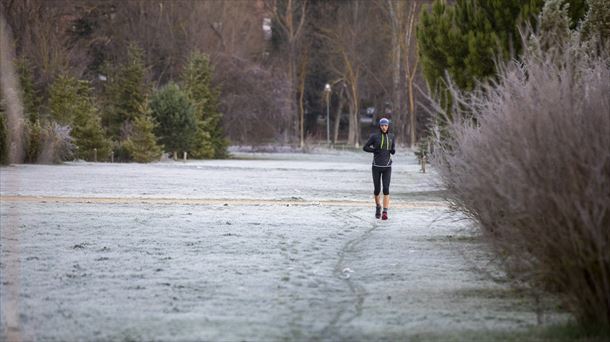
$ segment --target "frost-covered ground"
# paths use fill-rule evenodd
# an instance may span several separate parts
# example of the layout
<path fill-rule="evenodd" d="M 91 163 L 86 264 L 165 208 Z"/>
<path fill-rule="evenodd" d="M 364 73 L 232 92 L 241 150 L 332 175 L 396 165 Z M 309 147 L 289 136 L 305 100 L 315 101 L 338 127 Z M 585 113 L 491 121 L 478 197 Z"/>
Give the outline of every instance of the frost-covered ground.
<path fill-rule="evenodd" d="M 230 160 L 155 163 L 150 165 L 73 163 L 57 166 L 23 165 L 0 168 L 0 221 L 1 225 L 2 309 L 0 336 L 5 336 L 12 295 L 17 288 L 21 336 L 26 340 L 394 340 L 398 338 L 453 336 L 464 331 L 488 331 L 523 329 L 536 324 L 537 318 L 530 299 L 521 297 L 472 269 L 488 263 L 483 247 L 459 218 L 448 213 L 432 173 L 421 174 L 412 154 L 396 156 L 391 187 L 393 199 L 389 222 L 374 220 L 371 199 L 370 154 L 350 152 L 312 154 L 268 154 L 238 153 Z M 565 315 L 547 312 L 543 321 L 565 320 Z M 19 273 L 18 280 L 5 276 Z"/>

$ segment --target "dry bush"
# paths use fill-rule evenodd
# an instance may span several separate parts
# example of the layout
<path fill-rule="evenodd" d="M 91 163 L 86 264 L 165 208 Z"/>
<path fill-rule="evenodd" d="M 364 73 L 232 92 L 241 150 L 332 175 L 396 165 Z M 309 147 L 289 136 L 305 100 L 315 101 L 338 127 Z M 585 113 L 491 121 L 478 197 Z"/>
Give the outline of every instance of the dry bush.
<path fill-rule="evenodd" d="M 521 284 L 556 292 L 580 323 L 610 326 L 610 71 L 607 60 L 581 58 L 569 46 L 561 56 L 548 57 L 538 54 L 523 57 L 522 62 L 513 62 L 502 70 L 499 81 L 468 95 L 453 94 L 459 103 L 455 110 L 469 118 L 450 124 L 448 128 L 449 137 L 437 144 L 434 161 L 448 190 L 450 201 L 454 208 L 465 213 L 480 225 L 484 235 L 494 248 L 509 276 Z"/>
<path fill-rule="evenodd" d="M 36 162 L 40 164 L 54 164 L 73 159 L 76 147 L 70 134 L 72 129 L 68 126 L 64 126 L 52 121 L 44 121 L 36 136 L 38 147 L 38 153 Z M 31 141 L 31 137 L 27 140 Z"/>

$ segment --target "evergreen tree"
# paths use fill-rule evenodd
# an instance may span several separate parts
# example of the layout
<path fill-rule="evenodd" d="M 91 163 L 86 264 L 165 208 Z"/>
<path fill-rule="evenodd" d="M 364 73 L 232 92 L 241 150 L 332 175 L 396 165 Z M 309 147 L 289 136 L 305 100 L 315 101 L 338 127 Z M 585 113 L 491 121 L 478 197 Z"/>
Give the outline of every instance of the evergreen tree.
<path fill-rule="evenodd" d="M 564 0 L 562 1 L 566 6 L 567 10 L 571 29 L 576 29 L 579 24 L 585 17 L 588 11 L 589 6 L 588 4 L 588 0 Z"/>
<path fill-rule="evenodd" d="M 535 20 L 544 5 L 544 0 L 458 0 L 454 5 L 447 5 L 443 0 L 436 0 L 429 11 L 423 11 L 417 29 L 418 44 L 424 76 L 432 91 L 439 94 L 445 108 L 449 107 L 450 101 L 447 97 L 445 81 L 446 73 L 460 90 L 471 91 L 475 86 L 477 81 L 483 81 L 495 75 L 496 59 L 504 61 L 520 54 L 523 49 L 519 29 L 527 24 L 535 28 Z M 563 3 L 574 4 L 574 16 L 582 15 L 583 0 L 562 0 Z M 578 22 L 579 18 L 572 18 L 573 22 Z"/>
<path fill-rule="evenodd" d="M 195 116 L 195 111 L 185 92 L 180 89 L 176 84 L 170 83 L 155 93 L 152 98 L 150 106 L 154 117 L 159 124 L 155 131 L 156 135 L 159 139 L 160 143 L 164 145 L 168 151 L 175 152 L 188 152 L 192 150 L 197 132 L 197 120 Z"/>
<path fill-rule="evenodd" d="M 222 115 L 218 109 L 220 92 L 219 89 L 212 86 L 213 68 L 207 56 L 200 53 L 193 53 L 190 58 L 182 74 L 182 81 L 185 92 L 193 105 L 197 122 L 197 132 L 192 153 L 195 158 L 222 158 L 226 156 L 226 149 L 228 144 L 224 136 L 222 125 Z"/>
<path fill-rule="evenodd" d="M 86 110 L 88 106 L 85 99 L 79 93 L 79 81 L 71 77 L 64 75 L 59 75 L 51 85 L 49 91 L 49 106 L 51 117 L 53 120 L 63 125 L 71 125 L 74 118 L 75 114 L 84 109 Z"/>
<path fill-rule="evenodd" d="M 30 62 L 26 58 L 22 58 L 17 61 L 16 66 L 22 92 L 22 97 L 24 113 L 25 117 L 34 122 L 39 119 L 39 109 L 41 102 L 41 100 L 34 85 L 32 73 L 32 67 Z"/>
<path fill-rule="evenodd" d="M 112 139 L 119 141 L 128 138 L 121 136 L 121 129 L 125 122 L 133 121 L 135 117 L 140 114 L 140 109 L 144 104 L 150 91 L 150 87 L 146 79 L 146 69 L 143 62 L 143 51 L 133 44 L 128 47 L 128 59 L 126 63 L 113 70 L 107 70 L 109 77 L 105 90 L 105 100 L 104 123 Z M 108 67 L 105 69 L 113 69 Z"/>
<path fill-rule="evenodd" d="M 468 90 L 473 89 L 476 79 L 483 79 L 495 73 L 494 59 L 496 55 L 504 59 L 509 58 L 520 52 L 519 24 L 528 19 L 534 19 L 533 15 L 538 14 L 544 0 L 523 1 L 519 0 L 505 1 L 459 0 L 453 5 L 447 5 L 444 1 L 436 0 L 430 12 L 424 11 L 417 29 L 419 49 L 421 55 L 424 75 L 433 89 L 437 89 L 446 69 L 452 79 L 461 89 Z"/>
<path fill-rule="evenodd" d="M 44 147 L 44 137 L 43 128 L 39 119 L 35 121 L 25 121 L 24 126 L 24 131 L 25 163 L 37 163 L 42 151 Z"/>
<path fill-rule="evenodd" d="M 60 76 L 53 83 L 50 89 L 50 95 L 49 104 L 52 118 L 59 123 L 65 125 L 69 125 L 72 129 L 71 134 L 77 147 L 76 157 L 88 160 L 93 160 L 97 149 L 97 156 L 98 160 L 103 160 L 108 157 L 110 150 L 110 142 L 104 135 L 97 109 L 94 103 L 91 86 L 88 81 L 78 80 L 68 76 Z"/>
<path fill-rule="evenodd" d="M 134 119 L 132 133 L 128 139 L 124 143 L 124 147 L 134 161 L 142 163 L 158 160 L 161 156 L 162 152 L 162 146 L 157 145 L 157 140 L 154 131 L 156 129 L 157 125 L 153 118 L 147 102 L 146 101 L 145 107 L 141 109 L 141 114 Z"/>

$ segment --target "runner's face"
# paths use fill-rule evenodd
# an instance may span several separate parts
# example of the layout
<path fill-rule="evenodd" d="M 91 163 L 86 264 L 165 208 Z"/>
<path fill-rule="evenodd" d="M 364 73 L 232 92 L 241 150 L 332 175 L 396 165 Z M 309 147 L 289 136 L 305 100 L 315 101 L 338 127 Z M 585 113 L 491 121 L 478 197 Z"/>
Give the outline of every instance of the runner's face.
<path fill-rule="evenodd" d="M 380 125 L 380 128 L 383 133 L 386 133 L 388 130 L 388 125 Z"/>

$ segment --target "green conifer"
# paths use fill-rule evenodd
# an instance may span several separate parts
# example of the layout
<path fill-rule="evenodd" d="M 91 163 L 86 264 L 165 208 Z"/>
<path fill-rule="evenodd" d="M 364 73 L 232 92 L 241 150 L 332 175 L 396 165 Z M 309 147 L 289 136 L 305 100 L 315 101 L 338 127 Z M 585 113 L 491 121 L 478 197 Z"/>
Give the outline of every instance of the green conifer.
<path fill-rule="evenodd" d="M 132 133 L 128 139 L 124 143 L 124 147 L 134 161 L 142 163 L 158 160 L 162 154 L 162 146 L 159 146 L 154 131 L 156 129 L 157 125 L 152 117 L 152 113 L 146 101 L 144 107 L 140 109 L 141 114 L 134 119 Z"/>
<path fill-rule="evenodd" d="M 128 58 L 127 62 L 114 69 L 107 67 L 108 79 L 104 92 L 105 102 L 105 109 L 103 117 L 103 121 L 111 138 L 116 141 L 120 141 L 128 138 L 121 135 L 121 129 L 126 122 L 131 122 L 139 115 L 140 109 L 144 104 L 150 91 L 150 86 L 146 79 L 146 69 L 143 62 L 143 50 L 133 44 L 128 47 Z"/>
<path fill-rule="evenodd" d="M 65 125 L 69 125 L 72 129 L 71 134 L 77 147 L 76 157 L 87 160 L 94 160 L 96 156 L 98 161 L 107 159 L 110 152 L 110 142 L 105 136 L 101 124 L 101 120 L 94 102 L 91 85 L 88 81 L 80 80 L 68 76 L 62 75 L 57 78 L 53 83 L 50 89 L 49 105 L 52 118 L 59 123 Z"/>
<path fill-rule="evenodd" d="M 190 152 L 194 146 L 194 142 L 197 132 L 197 120 L 195 116 L 194 109 L 186 94 L 175 83 L 169 83 L 154 94 L 151 100 L 150 107 L 154 117 L 159 124 L 155 130 L 155 135 L 159 138 L 159 142 L 165 146 L 168 151 L 177 153 L 180 152 Z"/>
<path fill-rule="evenodd" d="M 222 127 L 222 113 L 218 110 L 220 92 L 218 88 L 212 86 L 213 67 L 210 63 L 208 56 L 196 52 L 192 54 L 182 74 L 182 83 L 186 94 L 193 105 L 197 122 L 197 130 L 192 151 L 193 157 L 198 158 L 224 158 L 227 154 L 226 150 L 228 143 L 224 135 Z"/>
<path fill-rule="evenodd" d="M 449 6 L 446 1 L 435 0 L 431 9 L 423 11 L 417 28 L 418 45 L 422 64 L 423 73 L 431 92 L 438 94 L 444 107 L 449 109 L 451 101 L 446 92 L 446 75 L 460 90 L 471 91 L 476 85 L 477 81 L 484 81 L 496 75 L 496 60 L 504 61 L 520 55 L 523 47 L 519 29 L 527 25 L 536 27 L 536 19 L 544 4 L 544 0 L 460 0 Z M 561 2 L 570 4 L 570 8 L 574 8 L 572 22 L 578 22 L 583 11 L 583 0 L 562 0 Z"/>
<path fill-rule="evenodd" d="M 41 100 L 35 87 L 32 74 L 32 66 L 28 59 L 22 58 L 17 60 L 16 67 L 19 78 L 22 94 L 21 92 L 25 117 L 29 119 L 32 123 L 39 119 L 39 109 L 41 102 Z"/>

